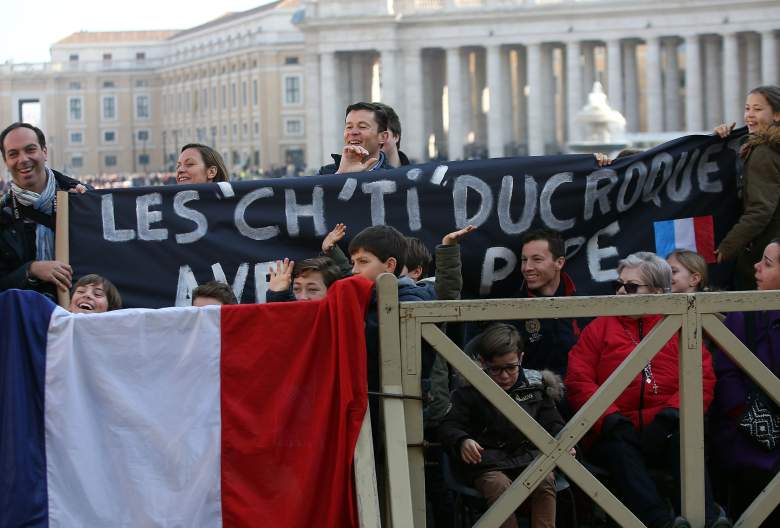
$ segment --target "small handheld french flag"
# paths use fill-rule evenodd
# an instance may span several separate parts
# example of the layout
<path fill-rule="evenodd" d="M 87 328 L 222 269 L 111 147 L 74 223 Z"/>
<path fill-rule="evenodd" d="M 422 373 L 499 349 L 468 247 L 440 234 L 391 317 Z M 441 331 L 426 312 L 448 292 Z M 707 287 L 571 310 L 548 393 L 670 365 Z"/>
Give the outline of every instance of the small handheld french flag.
<path fill-rule="evenodd" d="M 713 216 L 695 217 L 654 222 L 656 254 L 665 258 L 675 249 L 686 249 L 696 252 L 702 256 L 707 263 L 716 263 L 715 255 Z"/>

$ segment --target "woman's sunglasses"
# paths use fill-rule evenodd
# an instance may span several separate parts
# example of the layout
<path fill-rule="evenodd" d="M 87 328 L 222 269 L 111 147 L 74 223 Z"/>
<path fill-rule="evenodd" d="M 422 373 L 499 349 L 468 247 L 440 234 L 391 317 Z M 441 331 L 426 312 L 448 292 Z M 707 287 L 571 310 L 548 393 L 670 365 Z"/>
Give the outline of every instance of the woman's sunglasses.
<path fill-rule="evenodd" d="M 616 292 L 623 288 L 627 294 L 636 294 L 639 288 L 647 285 L 625 282 L 620 281 L 622 280 L 617 280 L 613 282 L 614 289 Z"/>

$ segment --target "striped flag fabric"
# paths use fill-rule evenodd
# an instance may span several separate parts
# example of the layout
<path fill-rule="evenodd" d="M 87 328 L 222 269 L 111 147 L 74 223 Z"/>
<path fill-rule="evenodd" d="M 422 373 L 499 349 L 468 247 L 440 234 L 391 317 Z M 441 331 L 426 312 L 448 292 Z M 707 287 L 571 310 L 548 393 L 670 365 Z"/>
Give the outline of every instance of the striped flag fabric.
<path fill-rule="evenodd" d="M 364 316 L 371 297 L 372 283 L 358 276 L 333 283 L 325 301 L 196 308 L 134 309 L 97 314 L 70 314 L 36 293 L 13 289 L 0 295 L 0 526 L 122 527 L 139 526 L 182 527 L 263 527 L 358 526 L 352 462 L 354 449 L 367 406 L 366 360 Z"/>
<path fill-rule="evenodd" d="M 712 215 L 686 218 L 654 222 L 656 254 L 665 258 L 675 249 L 685 249 L 699 253 L 707 263 L 716 263 L 714 236 L 714 227 Z"/>

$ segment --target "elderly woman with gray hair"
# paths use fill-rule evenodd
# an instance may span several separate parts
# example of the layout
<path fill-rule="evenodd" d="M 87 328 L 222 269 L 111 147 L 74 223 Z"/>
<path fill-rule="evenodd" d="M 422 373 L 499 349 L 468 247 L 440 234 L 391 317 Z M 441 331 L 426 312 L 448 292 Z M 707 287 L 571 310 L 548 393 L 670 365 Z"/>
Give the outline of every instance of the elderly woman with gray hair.
<path fill-rule="evenodd" d="M 679 391 L 678 368 L 679 339 L 676 333 L 650 361 L 639 374 L 608 408 L 594 426 L 589 437 L 590 447 L 586 455 L 594 463 L 606 469 L 618 495 L 634 514 L 649 528 L 686 527 L 691 525 L 682 517 L 676 517 L 660 494 L 649 472 L 649 468 L 667 469 L 679 481 Z M 600 316 L 585 327 L 577 343 L 570 351 L 565 384 L 569 401 L 575 410 L 582 407 L 621 363 L 627 358 L 642 339 L 664 317 L 660 315 Z M 653 253 L 637 252 L 620 261 L 615 289 L 618 295 L 670 293 L 672 272 L 668 263 Z M 710 353 L 702 347 L 704 403 L 705 411 L 712 401 L 715 382 Z M 713 501 L 707 484 L 707 527 L 724 527 L 731 525 Z M 679 515 L 679 493 L 672 500 Z"/>

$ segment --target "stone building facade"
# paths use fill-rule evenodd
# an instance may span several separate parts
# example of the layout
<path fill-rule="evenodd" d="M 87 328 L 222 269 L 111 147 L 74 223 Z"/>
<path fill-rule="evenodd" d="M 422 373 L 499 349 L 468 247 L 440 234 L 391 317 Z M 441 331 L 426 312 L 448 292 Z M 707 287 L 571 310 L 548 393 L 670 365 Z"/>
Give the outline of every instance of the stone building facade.
<path fill-rule="evenodd" d="M 37 65 L 0 64 L 0 124 L 18 120 L 20 103 L 37 100 L 41 103 L 41 123 L 49 136 L 52 164 L 76 174 L 155 171 L 171 167 L 179 148 L 187 142 L 208 143 L 219 150 L 232 170 L 279 167 L 290 164 L 318 167 L 342 147 L 343 109 L 356 100 L 380 100 L 397 108 L 403 123 L 402 149 L 414 160 L 555 153 L 578 140 L 574 117 L 596 80 L 603 84 L 611 106 L 625 115 L 629 140 L 647 145 L 691 131 L 708 131 L 722 121 L 740 122 L 744 95 L 751 86 L 778 83 L 780 6 L 776 0 L 657 0 L 651 3 L 638 0 L 279 0 L 243 12 L 230 14 L 183 31 L 142 31 L 111 33 L 77 33 L 53 45 L 51 62 Z"/>

